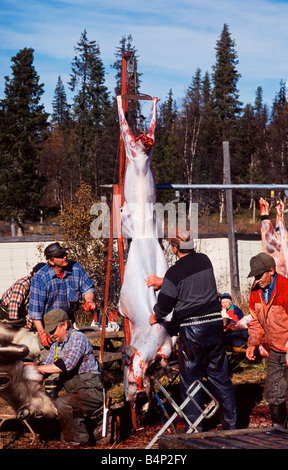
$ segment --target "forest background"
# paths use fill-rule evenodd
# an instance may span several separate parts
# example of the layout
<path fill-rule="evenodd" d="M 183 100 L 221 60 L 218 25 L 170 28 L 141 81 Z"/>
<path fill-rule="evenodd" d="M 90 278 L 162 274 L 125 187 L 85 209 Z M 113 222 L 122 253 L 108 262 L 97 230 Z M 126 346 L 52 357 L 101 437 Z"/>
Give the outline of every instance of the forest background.
<path fill-rule="evenodd" d="M 72 61 L 69 88 L 74 95 L 72 103 L 68 103 L 65 88 L 60 74 L 56 83 L 51 117 L 46 113 L 40 99 L 45 89 L 33 65 L 34 53 L 33 48 L 23 48 L 11 61 L 11 76 L 5 76 L 4 98 L 0 102 L 0 188 L 0 221 L 14 221 L 22 231 L 26 223 L 55 218 L 59 221 L 63 239 L 70 245 L 72 255 L 81 260 L 95 255 L 90 232 L 92 204 L 104 197 L 111 203 L 112 191 L 103 186 L 118 184 L 119 144 L 119 127 L 115 96 L 120 95 L 122 54 L 131 51 L 136 59 L 141 61 L 131 35 L 123 36 L 115 50 L 115 63 L 110 65 L 115 72 L 115 93 L 112 97 L 105 84 L 105 72 L 98 43 L 88 38 L 85 29 L 75 47 L 75 56 Z M 158 102 L 158 115 L 152 166 L 156 184 L 223 184 L 223 141 L 229 141 L 232 182 L 236 184 L 283 184 L 287 182 L 288 163 L 287 154 L 288 108 L 285 82 L 279 81 L 280 87 L 270 109 L 263 104 L 262 87 L 255 89 L 255 102 L 246 104 L 240 102 L 237 84 L 241 74 L 237 71 L 238 55 L 228 25 L 224 24 L 223 29 L 215 46 L 215 61 L 211 75 L 196 68 L 181 102 L 174 102 L 172 89 L 168 90 L 165 102 Z M 204 190 L 183 191 L 178 193 L 178 200 L 198 202 L 200 217 L 213 217 L 225 203 L 222 191 Z M 254 210 L 260 196 L 270 198 L 270 192 L 252 190 L 238 192 L 233 199 L 235 215 Z M 126 116 L 134 135 L 145 129 L 151 119 L 142 115 L 140 101 L 132 101 Z M 130 92 L 141 92 L 141 74 L 136 73 L 130 84 Z M 158 190 L 157 201 L 165 203 L 176 195 L 167 190 Z M 95 264 L 87 270 L 95 272 Z"/>

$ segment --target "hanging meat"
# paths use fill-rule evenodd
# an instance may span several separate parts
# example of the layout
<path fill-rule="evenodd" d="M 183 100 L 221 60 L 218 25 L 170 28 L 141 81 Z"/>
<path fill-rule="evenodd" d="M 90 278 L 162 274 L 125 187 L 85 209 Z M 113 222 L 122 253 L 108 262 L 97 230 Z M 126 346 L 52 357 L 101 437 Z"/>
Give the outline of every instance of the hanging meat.
<path fill-rule="evenodd" d="M 288 278 L 288 234 L 284 222 L 284 203 L 280 200 L 275 207 L 276 211 L 276 218 L 275 229 L 269 217 L 269 203 L 261 197 L 259 201 L 260 206 L 261 226 L 262 252 L 263 251 L 271 255 L 275 260 L 277 272 Z"/>
<path fill-rule="evenodd" d="M 162 324 L 150 326 L 149 317 L 156 302 L 156 295 L 153 287 L 148 287 L 145 281 L 150 274 L 163 277 L 168 267 L 164 253 L 160 245 L 158 238 L 154 206 L 156 199 L 156 189 L 151 166 L 156 120 L 156 107 L 158 99 L 154 97 L 152 103 L 152 116 L 148 132 L 135 137 L 129 127 L 124 114 L 122 104 L 122 97 L 118 95 L 117 100 L 120 127 L 126 153 L 126 162 L 124 188 L 124 204 L 121 215 L 122 231 L 123 236 L 131 238 L 125 269 L 124 278 L 120 294 L 119 307 L 120 313 L 129 320 L 130 334 L 130 343 L 127 349 L 128 363 L 126 370 L 126 398 L 134 406 L 139 392 L 144 392 L 149 399 L 152 386 L 148 371 L 149 367 L 158 359 L 164 368 L 172 349 L 171 338 Z"/>

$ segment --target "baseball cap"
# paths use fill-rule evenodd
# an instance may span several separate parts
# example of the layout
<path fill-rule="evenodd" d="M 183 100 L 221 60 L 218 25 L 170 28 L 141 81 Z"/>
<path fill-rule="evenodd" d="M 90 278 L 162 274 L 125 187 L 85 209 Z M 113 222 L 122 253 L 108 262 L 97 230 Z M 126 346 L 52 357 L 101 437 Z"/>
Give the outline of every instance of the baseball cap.
<path fill-rule="evenodd" d="M 222 300 L 227 299 L 232 301 L 232 299 L 231 295 L 227 293 L 223 293 L 220 298 Z"/>
<path fill-rule="evenodd" d="M 181 229 L 177 229 L 175 235 L 169 236 L 169 234 L 165 237 L 167 241 L 168 241 L 176 246 L 181 249 L 194 249 L 194 240 L 190 238 L 190 233 L 187 235 L 184 234 L 188 232 L 184 228 L 182 232 Z"/>
<path fill-rule="evenodd" d="M 48 313 L 44 315 L 44 331 L 49 334 L 55 330 L 60 322 L 64 321 L 69 320 L 68 313 L 61 309 L 55 309 L 48 312 Z"/>
<path fill-rule="evenodd" d="M 47 259 L 57 257 L 55 258 L 67 255 L 67 248 L 61 247 L 61 246 L 58 241 L 47 246 L 44 251 L 44 254 L 46 258 Z"/>
<path fill-rule="evenodd" d="M 250 259 L 250 272 L 247 277 L 253 277 L 260 276 L 271 269 L 276 267 L 275 261 L 273 257 L 266 253 L 263 252 L 259 253 Z"/>

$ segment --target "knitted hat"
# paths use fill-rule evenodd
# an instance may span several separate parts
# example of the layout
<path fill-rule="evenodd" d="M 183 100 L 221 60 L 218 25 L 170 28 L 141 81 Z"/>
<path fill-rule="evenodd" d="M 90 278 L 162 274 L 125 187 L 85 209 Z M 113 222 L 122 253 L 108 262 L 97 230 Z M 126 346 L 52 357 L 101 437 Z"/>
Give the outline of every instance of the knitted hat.
<path fill-rule="evenodd" d="M 227 293 L 223 293 L 220 298 L 221 300 L 226 299 L 228 299 L 232 301 L 232 299 L 231 295 Z"/>

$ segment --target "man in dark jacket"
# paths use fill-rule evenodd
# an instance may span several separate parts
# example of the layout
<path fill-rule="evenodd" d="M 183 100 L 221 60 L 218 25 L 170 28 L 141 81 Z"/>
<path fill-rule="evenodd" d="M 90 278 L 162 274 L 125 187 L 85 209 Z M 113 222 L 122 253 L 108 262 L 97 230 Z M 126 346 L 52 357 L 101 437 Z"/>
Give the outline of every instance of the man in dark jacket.
<path fill-rule="evenodd" d="M 170 239 L 171 250 L 179 258 L 175 265 L 169 268 L 165 275 L 154 311 L 150 317 L 150 324 L 156 323 L 173 311 L 173 321 L 179 325 L 179 340 L 178 355 L 182 401 L 186 399 L 186 393 L 190 385 L 196 380 L 208 379 L 210 391 L 218 401 L 220 406 L 220 420 L 224 429 L 235 429 L 237 416 L 234 390 L 228 372 L 228 364 L 224 344 L 223 322 L 221 314 L 221 308 L 217 293 L 216 284 L 212 265 L 207 255 L 195 252 L 192 248 L 185 249 L 185 241 L 180 236 Z M 199 415 L 199 411 L 191 401 L 183 410 L 191 422 L 195 422 Z M 202 408 L 203 407 L 201 391 L 194 397 Z M 202 431 L 202 422 L 197 427 L 197 431 Z"/>

